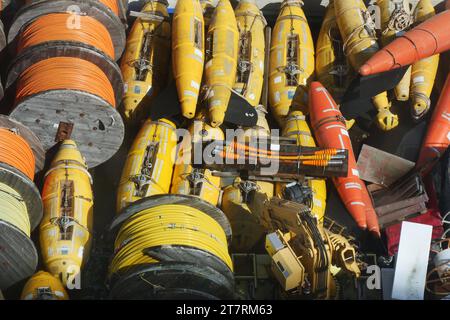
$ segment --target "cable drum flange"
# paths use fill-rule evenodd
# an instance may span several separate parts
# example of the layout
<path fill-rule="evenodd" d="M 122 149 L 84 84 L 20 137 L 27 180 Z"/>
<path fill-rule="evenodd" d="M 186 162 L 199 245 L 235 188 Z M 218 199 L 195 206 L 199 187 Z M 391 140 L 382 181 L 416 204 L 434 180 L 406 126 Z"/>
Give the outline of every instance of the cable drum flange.
<path fill-rule="evenodd" d="M 229 279 L 212 268 L 195 263 L 166 262 L 147 265 L 139 265 L 132 268 L 123 273 L 118 281 L 111 287 L 110 296 L 113 299 L 148 299 L 152 300 L 173 299 L 234 299 L 234 283 L 230 283 Z"/>
<path fill-rule="evenodd" d="M 205 201 L 198 197 L 188 195 L 174 194 L 162 194 L 148 197 L 139 200 L 122 209 L 113 221 L 110 227 L 110 231 L 118 232 L 118 227 L 126 220 L 132 216 L 144 210 L 167 204 L 174 205 L 183 205 L 197 209 L 213 218 L 223 229 L 227 238 L 228 244 L 231 244 L 232 232 L 230 224 L 225 214 L 221 210 L 210 203 Z"/>
<path fill-rule="evenodd" d="M 77 42 L 61 41 L 49 41 L 26 49 L 17 56 L 10 65 L 8 69 L 8 74 L 5 86 L 7 91 L 17 80 L 24 71 L 34 64 L 43 60 L 58 57 L 70 57 L 79 58 L 91 62 L 100 68 L 109 80 L 114 90 L 115 94 L 116 106 L 119 106 L 124 93 L 124 84 L 120 68 L 114 61 L 101 51 L 87 44 Z"/>
<path fill-rule="evenodd" d="M 0 290 L 3 290 L 20 281 L 32 275 L 36 269 L 38 261 L 38 256 L 36 248 L 33 242 L 29 237 L 16 227 L 6 221 L 0 220 L 0 264 L 1 268 L 0 277 Z"/>
<path fill-rule="evenodd" d="M 114 14 L 108 7 L 98 1 L 90 0 L 79 0 L 75 1 L 67 0 L 55 0 L 51 1 L 45 0 L 36 0 L 23 6 L 17 13 L 8 33 L 8 43 L 13 54 L 16 52 L 16 41 L 21 31 L 26 26 L 37 18 L 44 15 L 52 13 L 67 13 L 70 8 L 78 9 L 81 13 L 94 18 L 101 22 L 108 30 L 114 45 L 115 51 L 115 59 L 118 60 L 121 56 L 125 48 L 126 40 L 125 27 L 119 17 Z"/>
<path fill-rule="evenodd" d="M 78 143 L 80 151 L 86 159 L 88 167 L 92 168 L 105 162 L 111 158 L 121 146 L 124 136 L 124 125 L 119 112 L 103 99 L 93 94 L 77 90 L 66 90 L 62 89 L 45 91 L 26 97 L 17 103 L 9 117 L 19 120 L 27 126 L 38 136 L 47 151 L 58 143 L 55 138 L 61 123 L 74 123 L 71 139 Z"/>
<path fill-rule="evenodd" d="M 41 197 L 39 191 L 34 183 L 26 176 L 18 170 L 7 164 L 0 162 L 0 183 L 4 183 L 15 190 L 20 194 L 26 205 L 30 221 L 31 231 L 35 229 L 39 224 L 42 218 L 43 214 L 43 206 Z M 1 256 L 1 249 L 0 254 Z"/>
<path fill-rule="evenodd" d="M 234 278 L 233 273 L 226 264 L 216 256 L 206 251 L 191 247 L 179 245 L 166 245 L 144 249 L 143 252 L 147 255 L 160 262 L 160 264 L 177 262 L 197 264 L 199 260 L 202 262 L 202 266 L 207 266 L 215 270 L 221 274 L 232 283 L 234 282 Z M 113 284 L 120 280 L 122 273 L 127 271 L 128 268 L 124 268 L 119 271 L 111 275 L 109 280 L 111 284 Z"/>
<path fill-rule="evenodd" d="M 6 128 L 10 130 L 15 132 L 27 141 L 33 152 L 35 159 L 35 168 L 36 168 L 35 172 L 39 172 L 43 169 L 45 161 L 45 151 L 43 148 L 42 144 L 35 134 L 31 130 L 21 123 L 5 115 L 0 115 L 0 128 Z"/>

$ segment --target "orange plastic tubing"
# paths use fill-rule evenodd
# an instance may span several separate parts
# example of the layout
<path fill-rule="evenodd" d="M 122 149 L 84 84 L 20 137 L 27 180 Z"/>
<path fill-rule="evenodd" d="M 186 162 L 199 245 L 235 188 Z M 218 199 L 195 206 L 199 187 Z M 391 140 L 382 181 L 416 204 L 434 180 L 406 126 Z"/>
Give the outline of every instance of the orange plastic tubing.
<path fill-rule="evenodd" d="M 116 106 L 114 91 L 110 82 L 103 71 L 99 67 L 92 63 L 82 59 L 70 57 L 56 57 L 37 62 L 24 71 L 20 76 L 17 86 L 16 100 L 19 101 L 25 97 L 49 90 L 78 90 L 90 93 L 99 96 L 109 103 L 114 107 Z"/>
<path fill-rule="evenodd" d="M 0 162 L 7 164 L 15 168 L 24 174 L 33 181 L 35 169 L 35 158 L 32 150 L 28 143 L 19 135 L 14 133 L 9 130 L 4 128 L 0 128 Z"/>
<path fill-rule="evenodd" d="M 71 41 L 84 43 L 100 50 L 112 58 L 114 58 L 114 45 L 109 32 L 103 24 L 94 18 L 87 16 L 79 16 L 79 27 L 74 28 L 67 22 L 71 21 L 71 13 L 53 13 L 39 17 L 25 28 L 21 33 L 18 42 L 18 52 L 30 47 L 49 41 Z"/>
<path fill-rule="evenodd" d="M 117 0 L 100 0 L 98 1 L 102 3 L 109 8 L 117 15 L 119 14 L 119 9 L 118 5 Z"/>

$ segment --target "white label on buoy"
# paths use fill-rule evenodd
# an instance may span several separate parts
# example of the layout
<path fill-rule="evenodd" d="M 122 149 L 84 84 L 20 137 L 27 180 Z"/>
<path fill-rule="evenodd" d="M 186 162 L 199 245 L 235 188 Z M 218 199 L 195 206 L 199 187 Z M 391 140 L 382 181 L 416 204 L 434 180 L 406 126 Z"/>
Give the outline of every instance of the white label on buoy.
<path fill-rule="evenodd" d="M 187 90 L 186 90 L 182 93 L 187 96 L 197 97 L 197 94 L 191 91 Z"/>
<path fill-rule="evenodd" d="M 82 247 L 81 245 L 78 251 L 78 257 L 81 258 L 83 257 L 84 249 L 83 245 Z"/>
<path fill-rule="evenodd" d="M 194 52 L 194 54 L 202 58 L 203 56 L 203 52 L 200 50 L 196 48 Z"/>
<path fill-rule="evenodd" d="M 252 93 L 250 94 L 249 95 L 249 99 L 254 100 L 255 99 L 255 95 Z"/>
<path fill-rule="evenodd" d="M 197 89 L 197 91 L 200 87 L 198 83 L 192 80 L 191 81 L 191 87 Z"/>
<path fill-rule="evenodd" d="M 344 135 L 349 136 L 348 131 L 342 128 L 341 129 L 341 133 Z"/>
<path fill-rule="evenodd" d="M 64 294 L 60 291 L 55 291 L 54 294 L 59 297 L 64 297 Z"/>
<path fill-rule="evenodd" d="M 322 201 L 316 198 L 313 198 L 313 202 L 315 206 L 322 208 Z"/>
<path fill-rule="evenodd" d="M 450 130 L 447 135 L 447 138 L 450 142 Z"/>
<path fill-rule="evenodd" d="M 352 174 L 355 176 L 359 177 L 359 171 L 356 169 L 352 169 Z"/>
<path fill-rule="evenodd" d="M 274 81 L 275 84 L 280 83 L 281 83 L 282 79 L 281 76 L 279 76 L 275 78 Z"/>
<path fill-rule="evenodd" d="M 423 76 L 420 76 L 413 78 L 413 82 L 414 84 L 423 83 L 425 82 L 425 78 Z"/>
<path fill-rule="evenodd" d="M 270 150 L 273 151 L 279 151 L 280 149 L 280 145 L 276 144 L 271 144 L 270 146 Z"/>

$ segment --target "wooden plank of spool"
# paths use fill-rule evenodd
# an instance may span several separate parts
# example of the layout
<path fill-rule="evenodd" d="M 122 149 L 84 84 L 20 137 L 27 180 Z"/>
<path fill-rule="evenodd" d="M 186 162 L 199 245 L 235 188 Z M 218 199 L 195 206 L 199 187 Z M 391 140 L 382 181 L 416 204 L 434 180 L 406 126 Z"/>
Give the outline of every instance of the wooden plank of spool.
<path fill-rule="evenodd" d="M 71 137 L 78 145 L 80 151 L 86 159 L 88 167 L 94 167 L 105 162 L 113 156 L 121 146 L 124 136 L 124 124 L 118 111 L 107 102 L 99 97 L 89 93 L 75 90 L 51 90 L 30 96 L 17 103 L 10 116 L 19 120 L 26 125 L 38 136 L 47 151 L 57 144 L 56 139 L 58 130 L 61 122 L 73 123 L 73 130 Z"/>
<path fill-rule="evenodd" d="M 30 221 L 31 231 L 35 229 L 41 221 L 43 214 L 43 206 L 41 198 L 40 193 L 35 184 L 26 176 L 18 170 L 4 163 L 0 163 L 0 183 L 4 183 L 18 192 L 21 196 L 26 205 Z"/>
<path fill-rule="evenodd" d="M 16 283 L 32 275 L 36 269 L 38 261 L 38 254 L 33 242 L 28 236 L 14 226 L 0 219 L 0 290 L 4 290 Z"/>
<path fill-rule="evenodd" d="M 5 115 L 0 115 L 0 127 L 9 129 L 14 131 L 27 141 L 31 148 L 34 154 L 35 158 L 35 165 L 36 169 L 35 172 L 39 172 L 44 168 L 45 158 L 45 151 L 43 148 L 42 144 L 34 133 L 28 128 L 18 121 L 12 119 Z"/>
<path fill-rule="evenodd" d="M 80 12 L 85 15 L 92 17 L 103 23 L 110 33 L 115 49 L 115 59 L 118 60 L 121 56 L 124 50 L 126 42 L 125 28 L 120 19 L 108 8 L 103 4 L 97 1 L 91 0 L 56 0 L 50 1 L 44 0 L 37 0 L 23 6 L 18 12 L 15 19 L 10 28 L 8 35 L 8 42 L 13 54 L 16 53 L 16 41 L 23 27 L 30 23 L 40 16 L 52 13 L 66 13 L 68 10 Z"/>
<path fill-rule="evenodd" d="M 232 232 L 230 224 L 225 214 L 218 208 L 196 196 L 176 194 L 163 194 L 161 195 L 156 195 L 141 199 L 124 208 L 116 217 L 113 221 L 110 227 L 110 231 L 116 230 L 124 221 L 135 214 L 147 209 L 168 204 L 188 206 L 199 210 L 208 215 L 218 222 L 222 227 L 227 237 L 228 243 L 231 243 Z"/>
<path fill-rule="evenodd" d="M 84 59 L 98 66 L 105 74 L 109 80 L 115 92 L 115 98 L 117 106 L 120 104 L 124 93 L 124 84 L 121 71 L 118 65 L 101 51 L 91 46 L 77 42 L 57 41 L 51 41 L 28 48 L 19 54 L 13 61 L 9 67 L 7 79 L 5 85 L 7 90 L 14 84 L 19 76 L 30 66 L 42 60 L 57 57 L 72 57 Z"/>
<path fill-rule="evenodd" d="M 20 121 L 30 128 L 41 141 L 45 150 L 51 149 L 58 141 L 58 131 L 61 123 L 73 124 L 71 137 L 78 145 L 87 162 L 89 167 L 94 167 L 108 160 L 119 149 L 124 137 L 124 124 L 118 111 L 108 103 L 96 95 L 85 92 L 73 90 L 53 90 L 28 97 L 17 103 L 9 116 Z M 116 63 L 100 51 L 81 43 L 62 43 L 58 41 L 41 44 L 27 49 L 16 58 L 9 69 L 6 85 L 8 89 L 14 84 L 22 72 L 32 65 L 42 60 L 60 56 L 80 58 L 91 62 L 98 66 L 103 71 L 110 81 L 113 87 L 117 104 L 121 101 L 123 93 L 123 82 L 120 70 Z"/>

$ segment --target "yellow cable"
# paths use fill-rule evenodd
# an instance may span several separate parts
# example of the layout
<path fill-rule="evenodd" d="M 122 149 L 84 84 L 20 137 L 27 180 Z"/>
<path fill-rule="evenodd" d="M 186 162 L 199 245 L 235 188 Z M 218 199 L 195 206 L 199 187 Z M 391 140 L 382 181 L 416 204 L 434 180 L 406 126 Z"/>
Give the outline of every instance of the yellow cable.
<path fill-rule="evenodd" d="M 216 256 L 232 270 L 233 268 L 231 258 L 228 252 L 227 238 L 223 229 L 217 221 L 199 210 L 183 205 L 163 205 L 149 209 L 144 210 L 134 215 L 124 222 L 119 231 L 115 243 L 115 255 L 111 263 L 109 272 L 111 276 L 123 268 L 139 264 L 148 264 L 157 263 L 158 261 L 145 255 L 142 250 L 155 247 L 166 245 L 182 246 L 191 247 L 208 252 Z"/>
<path fill-rule="evenodd" d="M 25 202 L 17 191 L 3 183 L 0 183 L 0 219 L 9 223 L 13 225 L 19 229 L 23 232 L 29 237 L 30 235 L 30 222 Z"/>

